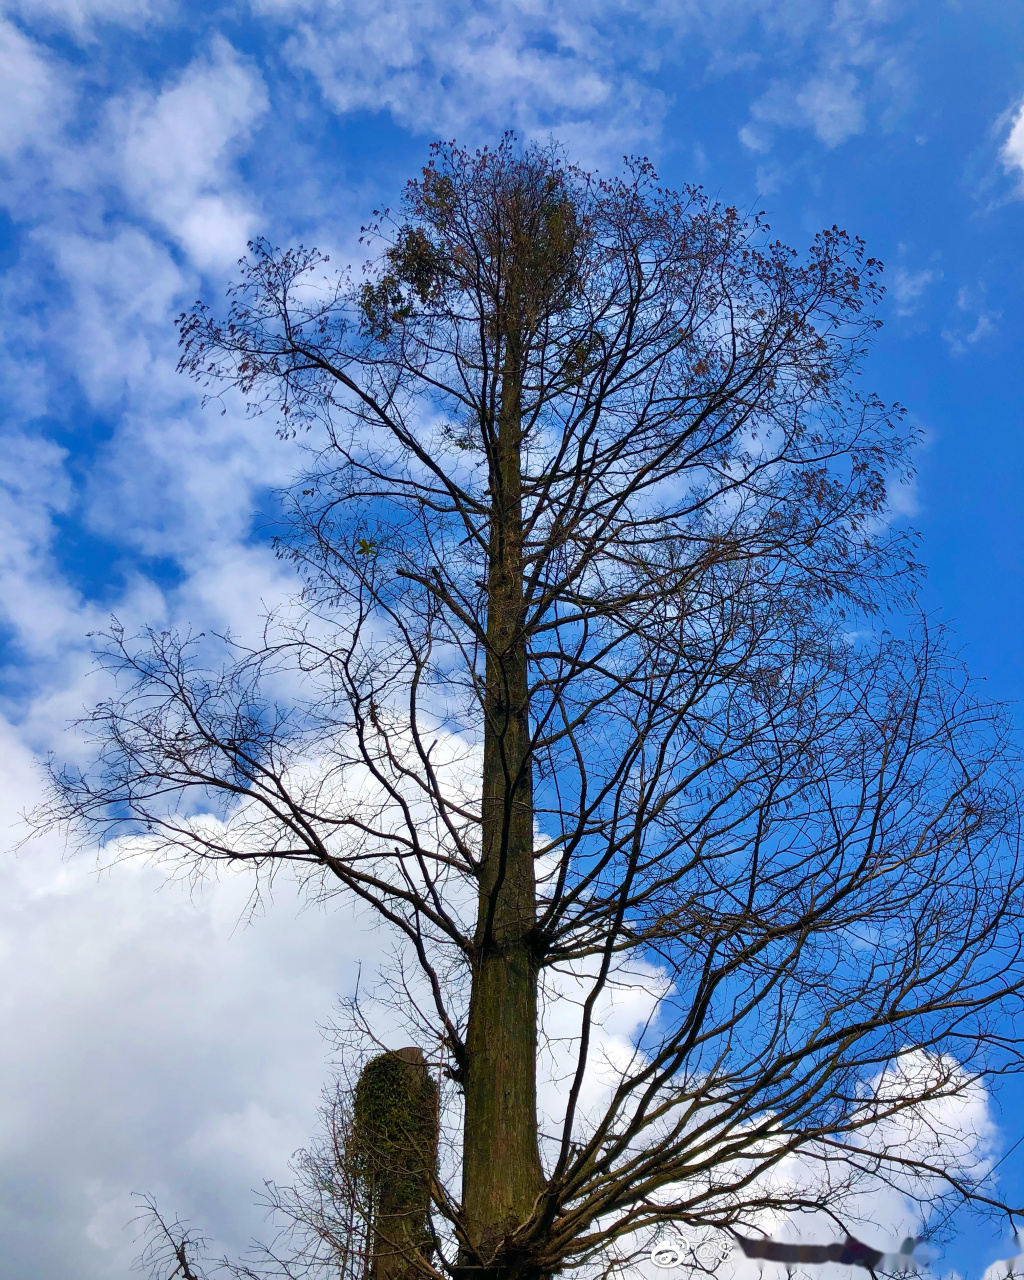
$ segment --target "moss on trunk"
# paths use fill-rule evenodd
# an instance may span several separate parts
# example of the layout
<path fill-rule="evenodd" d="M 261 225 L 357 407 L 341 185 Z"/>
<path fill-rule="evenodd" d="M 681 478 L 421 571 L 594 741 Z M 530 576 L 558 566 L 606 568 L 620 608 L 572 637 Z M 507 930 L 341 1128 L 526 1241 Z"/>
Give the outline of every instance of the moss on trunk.
<path fill-rule="evenodd" d="M 437 1087 L 429 1072 L 421 1049 L 405 1048 L 371 1058 L 362 1071 L 355 1091 L 351 1148 L 353 1168 L 368 1191 L 370 1253 L 369 1280 L 409 1280 L 424 1273 L 417 1260 L 429 1261 L 433 1251 L 433 1234 L 430 1221 L 431 1185 L 436 1173 L 439 1119 Z"/>

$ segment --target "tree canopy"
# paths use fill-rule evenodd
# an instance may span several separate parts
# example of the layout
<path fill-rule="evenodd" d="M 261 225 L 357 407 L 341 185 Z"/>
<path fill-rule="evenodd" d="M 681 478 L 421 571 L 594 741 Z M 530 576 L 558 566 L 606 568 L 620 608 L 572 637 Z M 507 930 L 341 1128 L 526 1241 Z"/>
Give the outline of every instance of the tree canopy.
<path fill-rule="evenodd" d="M 838 227 L 819 234 L 803 258 L 698 189 L 665 190 L 645 160 L 603 179 L 509 136 L 491 151 L 439 145 L 400 203 L 362 230 L 371 256 L 364 275 L 335 274 L 317 251 L 253 244 L 225 317 L 200 304 L 181 319 L 182 367 L 216 394 L 231 387 L 279 417 L 285 435 L 309 431 L 308 467 L 285 497 L 280 547 L 303 581 L 299 607 L 268 622 L 265 644 L 211 665 L 199 640 L 154 632 L 136 641 L 115 630 L 106 656 L 122 688 L 87 717 L 98 746 L 94 768 L 56 771 L 52 818 L 190 867 L 223 860 L 269 874 L 287 863 L 322 894 L 349 893 L 395 932 L 407 1025 L 443 1084 L 443 1160 L 431 1191 L 438 1241 L 410 1260 L 425 1275 L 533 1277 L 640 1249 L 657 1223 L 753 1224 L 760 1213 L 820 1206 L 840 1222 L 850 1195 L 875 1177 L 925 1201 L 949 1194 L 995 1200 L 966 1170 L 939 1103 L 1020 1062 L 1012 1029 L 1023 978 L 1017 772 L 1004 719 L 978 696 L 936 628 L 902 620 L 918 576 L 912 537 L 888 518 L 887 487 L 908 475 L 912 439 L 901 414 L 858 386 L 880 292 L 880 265 Z M 616 1000 L 641 989 L 648 1000 L 627 1052 L 601 1054 L 601 1028 Z M 776 1175 L 794 1152 L 822 1176 L 798 1183 Z M 538 1068 L 560 1081 L 555 1110 L 538 1107 Z"/>

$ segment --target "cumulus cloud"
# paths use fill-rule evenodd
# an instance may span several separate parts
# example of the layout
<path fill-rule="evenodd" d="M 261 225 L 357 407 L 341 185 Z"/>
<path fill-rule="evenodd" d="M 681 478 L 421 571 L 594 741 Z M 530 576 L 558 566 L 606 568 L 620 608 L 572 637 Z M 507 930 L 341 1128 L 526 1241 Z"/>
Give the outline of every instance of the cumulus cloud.
<path fill-rule="evenodd" d="M 639 1070 L 646 1059 L 636 1046 L 639 1035 L 656 1017 L 659 1006 L 670 988 L 665 974 L 655 966 L 634 957 L 613 969 L 591 1012 L 592 1024 L 578 1104 L 578 1118 L 583 1127 L 600 1116 L 624 1077 Z M 599 957 L 585 962 L 558 967 L 545 974 L 542 1004 L 543 1049 L 538 1076 L 538 1104 L 547 1132 L 559 1133 L 564 1116 L 564 1098 L 579 1062 L 580 1036 L 584 1004 L 594 985 L 600 966 Z"/>
<path fill-rule="evenodd" d="M 865 110 L 858 80 L 851 70 L 813 76 L 795 93 L 795 104 L 819 139 L 828 146 L 836 146 L 850 137 L 864 130 Z"/>
<path fill-rule="evenodd" d="M 845 1227 L 866 1243 L 886 1252 L 896 1252 L 906 1235 L 920 1235 L 928 1223 L 927 1200 L 939 1187 L 923 1170 L 939 1153 L 957 1162 L 964 1178 L 981 1177 L 990 1169 L 997 1135 L 986 1090 L 964 1076 L 954 1091 L 917 1108 L 867 1125 L 852 1143 L 862 1152 L 894 1149 L 925 1167 L 881 1178 L 870 1169 L 870 1160 L 860 1172 L 836 1157 L 835 1149 L 811 1146 L 799 1153 L 788 1155 L 758 1175 L 747 1189 L 751 1195 L 805 1203 L 806 1209 L 791 1213 L 765 1208 L 745 1219 L 749 1233 L 791 1243 L 825 1243 L 842 1238 L 837 1217 Z M 956 1086 L 957 1066 L 947 1058 L 918 1052 L 866 1084 L 865 1100 L 905 1096 L 905 1091 L 947 1080 Z M 734 1247 L 726 1262 L 715 1269 L 716 1280 L 783 1280 L 794 1273 L 793 1267 L 747 1259 Z M 851 1267 L 829 1264 L 796 1272 L 819 1280 L 851 1280 Z M 670 1271 L 645 1257 L 631 1271 L 647 1280 L 668 1280 L 687 1271 Z M 708 1243 L 729 1244 L 729 1239 L 711 1231 L 704 1233 Z M 623 1256 L 646 1243 L 629 1238 L 623 1242 Z M 827 1200 L 829 1213 L 809 1207 Z M 659 1236 L 666 1243 L 674 1234 L 670 1228 Z M 669 1186 L 663 1194 L 670 1197 L 674 1190 Z"/>
<path fill-rule="evenodd" d="M 38 340 L 49 345 L 52 355 L 64 354 L 77 383 L 95 409 L 120 408 L 142 391 L 150 402 L 161 389 L 179 400 L 183 389 L 173 372 L 174 334 L 168 320 L 191 278 L 176 265 L 166 247 L 139 228 L 122 224 L 98 235 L 83 227 L 60 223 L 39 228 L 34 243 L 48 255 L 49 264 L 63 284 L 63 306 L 48 316 Z"/>
<path fill-rule="evenodd" d="M 4 192 L 11 215 L 29 228 L 3 278 L 3 370 L 7 387 L 5 437 L 8 533 L 2 551 L 0 605 L 12 659 L 18 663 L 17 701 L 36 698 L 37 746 L 54 726 L 56 687 L 63 680 L 75 693 L 59 700 L 72 716 L 86 698 L 77 685 L 86 654 L 85 633 L 103 625 L 108 607 L 115 606 L 128 625 L 171 621 L 188 611 L 194 624 L 245 630 L 292 587 L 268 547 L 249 545 L 257 492 L 287 479 L 295 467 L 294 453 L 275 439 L 269 426 L 254 429 L 235 403 L 225 415 L 201 412 L 194 389 L 178 373 L 173 317 L 200 289 L 198 269 L 218 270 L 237 257 L 255 226 L 257 204 L 239 182 L 235 164 L 267 106 L 261 77 L 221 39 L 160 86 L 113 95 L 99 110 L 91 110 L 83 84 L 19 31 L 3 27 L 4 51 L 21 76 L 0 84 L 21 106 L 21 133 L 4 135 L 7 151 L 20 161 Z M 84 601 L 64 577 L 60 522 L 86 533 L 111 560 L 111 581 L 102 604 Z M 126 553 L 177 562 L 181 595 L 165 596 Z M 80 453 L 75 417 L 110 419 L 110 430 L 89 431 L 89 453 Z M 59 448 L 37 432 L 40 418 L 65 425 L 70 443 Z M 75 482 L 67 467 L 75 454 Z"/>
<path fill-rule="evenodd" d="M 98 876 L 87 856 L 64 863 L 57 848 L 36 845 L 4 860 L 0 941 L 5 969 L 20 976 L 0 991 L 4 1035 L 0 1044 L 0 1085 L 5 1101 L 0 1141 L 0 1195 L 10 1216 L 4 1227 L 4 1275 L 12 1280 L 72 1274 L 81 1280 L 128 1276 L 135 1247 L 125 1225 L 133 1216 L 132 1190 L 147 1190 L 216 1231 L 220 1247 L 239 1251 L 263 1225 L 251 1191 L 266 1177 L 286 1176 L 285 1160 L 313 1131 L 319 1088 L 328 1069 L 327 1048 L 317 1028 L 328 1020 L 338 991 L 351 988 L 359 962 L 374 963 L 379 942 L 344 911 L 305 910 L 283 887 L 272 910 L 247 925 L 251 882 L 230 875 L 194 894 L 142 865 Z M 7 829 L 15 802 L 28 802 L 39 786 L 30 757 L 11 726 L 0 723 L 8 796 Z"/>
<path fill-rule="evenodd" d="M 0 635 L 5 640 L 0 675 L 7 714 L 18 719 L 18 753 L 33 749 L 42 755 L 56 746 L 71 747 L 65 725 L 81 712 L 84 691 L 79 683 L 91 663 L 87 633 L 104 623 L 103 611 L 86 600 L 60 572 L 54 552 L 59 519 L 66 519 L 74 497 L 66 470 L 66 452 L 54 444 L 23 432 L 4 438 L 5 467 L 0 475 Z M 9 792 L 9 803 L 27 803 L 33 791 L 20 784 Z M 16 752 L 5 759 L 5 779 L 16 761 L 29 768 Z M 6 848 L 8 831 L 3 828 L 0 849 Z"/>
<path fill-rule="evenodd" d="M 768 152 L 772 146 L 773 127 L 792 128 L 807 127 L 827 146 L 835 147 L 853 135 L 863 131 L 865 122 L 865 107 L 858 78 L 850 71 L 837 70 L 813 76 L 799 86 L 777 80 L 751 107 L 751 121 L 741 129 L 739 136 L 745 147 L 760 153 Z"/>

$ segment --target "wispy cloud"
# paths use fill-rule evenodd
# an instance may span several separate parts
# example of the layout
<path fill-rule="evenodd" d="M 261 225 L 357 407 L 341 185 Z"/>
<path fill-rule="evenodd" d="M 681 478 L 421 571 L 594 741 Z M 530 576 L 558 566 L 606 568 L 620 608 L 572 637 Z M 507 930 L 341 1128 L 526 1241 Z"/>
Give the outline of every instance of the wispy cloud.
<path fill-rule="evenodd" d="M 401 0 L 330 0 L 312 5 L 305 0 L 257 0 L 257 10 L 288 32 L 284 49 L 292 64 L 314 74 L 328 103 L 338 112 L 386 111 L 401 125 L 418 133 L 476 132 L 515 127 L 528 136 L 545 136 L 552 127 L 583 156 L 614 155 L 652 141 L 665 113 L 667 97 L 641 73 L 633 23 L 646 29 L 649 12 L 644 6 L 630 6 L 627 27 L 621 25 L 622 12 L 605 3 L 583 6 L 543 0 L 535 4 L 430 0 L 412 6 Z"/>
<path fill-rule="evenodd" d="M 88 45 L 96 40 L 94 29 L 97 24 L 117 24 L 124 27 L 137 28 L 150 23 L 172 19 L 180 10 L 180 5 L 174 0 L 10 0 L 6 8 L 24 21 L 32 23 L 44 29 L 66 31 Z"/>
<path fill-rule="evenodd" d="M 738 136 L 745 147 L 762 154 L 771 150 L 777 130 L 806 129 L 831 150 L 866 130 L 869 108 L 873 103 L 881 116 L 892 110 L 894 102 L 906 92 L 906 77 L 896 45 L 886 37 L 886 28 L 899 14 L 892 5 L 882 0 L 870 0 L 866 5 L 840 0 L 830 6 L 807 6 L 799 15 L 791 8 L 781 7 L 772 13 L 776 25 L 785 24 L 791 47 L 803 45 L 810 51 L 811 65 L 772 80 L 767 90 L 750 105 L 750 121 L 742 127 Z"/>
<path fill-rule="evenodd" d="M 865 104 L 858 77 L 850 70 L 834 68 L 810 77 L 800 85 L 777 80 L 751 107 L 751 121 L 741 129 L 739 136 L 745 146 L 759 153 L 771 150 L 774 128 L 808 128 L 828 147 L 835 147 L 865 128 Z"/>
<path fill-rule="evenodd" d="M 43 46 L 31 39 L 13 23 L 0 16 L 0 159 L 14 161 L 21 152 L 50 144 L 66 118 L 73 99 L 68 82 L 68 66 L 61 67 Z"/>
<path fill-rule="evenodd" d="M 973 290 L 963 287 L 958 292 L 957 309 L 970 318 L 966 324 L 946 327 L 942 332 L 942 336 L 954 356 L 963 357 L 975 346 L 994 336 L 998 331 L 998 323 L 1002 316 L 1001 311 L 986 306 L 983 290 Z"/>
<path fill-rule="evenodd" d="M 894 271 L 892 284 L 890 288 L 896 307 L 896 314 L 905 317 L 912 315 L 919 309 L 927 289 L 942 274 L 930 269 L 924 269 L 916 272 L 908 271 L 904 266 L 898 266 Z"/>
<path fill-rule="evenodd" d="M 1000 151 L 1000 156 L 1004 169 L 1018 179 L 1020 193 L 1024 196 L 1024 97 L 1011 114 L 1009 131 Z"/>
<path fill-rule="evenodd" d="M 173 238 L 200 269 L 226 266 L 238 258 L 256 228 L 259 216 L 251 193 L 244 193 L 235 178 L 233 162 L 250 141 L 252 127 L 268 109 L 267 95 L 260 73 L 242 63 L 227 40 L 216 38 L 209 56 L 195 59 L 181 76 L 155 94 L 138 93 L 127 100 L 110 104 L 111 128 L 121 153 L 123 188 L 135 205 Z"/>

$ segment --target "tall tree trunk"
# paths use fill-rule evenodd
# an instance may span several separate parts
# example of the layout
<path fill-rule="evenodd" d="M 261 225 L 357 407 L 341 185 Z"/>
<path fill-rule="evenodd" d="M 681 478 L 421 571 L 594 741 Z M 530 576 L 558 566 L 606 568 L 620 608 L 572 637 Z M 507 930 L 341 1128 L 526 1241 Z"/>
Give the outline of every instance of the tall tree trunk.
<path fill-rule="evenodd" d="M 536 917 L 527 649 L 524 631 L 520 378 L 518 352 L 511 343 L 504 366 L 495 456 L 491 459 L 492 502 L 482 807 L 482 868 L 467 1039 L 467 1066 L 465 1078 L 464 1206 L 472 1246 L 486 1258 L 509 1231 L 529 1216 L 543 1183 L 537 1135 L 536 1068 L 538 970 L 530 939 Z"/>

